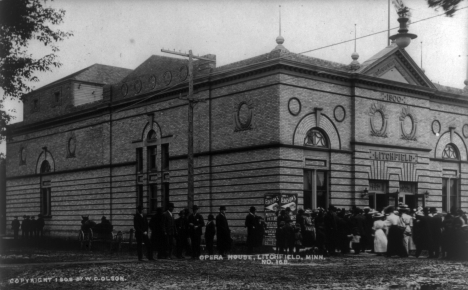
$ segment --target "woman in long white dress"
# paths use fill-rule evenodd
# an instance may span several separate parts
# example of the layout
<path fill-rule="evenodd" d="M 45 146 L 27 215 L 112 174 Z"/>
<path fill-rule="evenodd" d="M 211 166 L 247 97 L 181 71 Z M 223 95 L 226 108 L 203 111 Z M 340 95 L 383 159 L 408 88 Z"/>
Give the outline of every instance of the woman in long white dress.
<path fill-rule="evenodd" d="M 386 253 L 387 251 L 387 244 L 388 242 L 387 237 L 384 231 L 386 227 L 386 223 L 382 220 L 385 216 L 379 213 L 373 215 L 373 219 L 378 219 L 374 221 L 373 230 L 375 231 L 374 234 L 374 252 L 378 255 L 382 255 Z"/>

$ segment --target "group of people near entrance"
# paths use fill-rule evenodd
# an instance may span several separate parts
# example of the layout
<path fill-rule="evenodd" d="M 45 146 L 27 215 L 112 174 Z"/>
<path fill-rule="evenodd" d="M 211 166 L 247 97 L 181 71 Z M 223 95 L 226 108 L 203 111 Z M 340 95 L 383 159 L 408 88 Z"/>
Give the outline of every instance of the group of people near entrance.
<path fill-rule="evenodd" d="M 381 213 L 367 207 L 362 209 L 356 207 L 349 211 L 331 206 L 326 210 L 320 208 L 313 211 L 299 209 L 294 224 L 290 210 L 282 210 L 278 213 L 277 222 L 277 252 L 282 253 L 288 250 L 292 253 L 294 247 L 299 255 L 303 247 L 325 255 L 348 254 L 353 250 L 354 254 L 369 251 L 378 255 L 407 257 L 414 252 L 415 257 L 420 257 L 422 250 L 427 251 L 429 258 L 468 259 L 468 230 L 466 213 L 454 207 L 449 213 L 437 213 L 436 207 L 412 209 L 401 203 L 396 209 L 393 205 L 386 207 Z"/>
<path fill-rule="evenodd" d="M 437 213 L 436 207 L 412 209 L 401 203 L 398 207 L 388 206 L 380 213 L 368 207 L 362 209 L 355 207 L 348 211 L 331 206 L 327 210 L 320 208 L 313 210 L 299 209 L 295 217 L 289 208 L 277 211 L 276 250 L 280 255 L 286 253 L 303 255 L 310 251 L 313 254 L 322 254 L 326 256 L 340 254 L 358 253 L 368 251 L 377 255 L 407 257 L 412 254 L 418 257 L 426 250 L 430 258 L 468 259 L 468 230 L 466 213 L 459 209 L 453 207 L 449 213 Z M 232 243 L 231 232 L 226 215 L 226 206 L 221 206 L 217 215 L 208 215 L 207 222 L 198 211 L 199 207 L 194 205 L 191 213 L 188 208 L 178 212 L 178 218 L 174 217 L 174 204 L 169 203 L 165 212 L 159 207 L 150 220 L 142 213 L 143 207 L 138 205 L 134 220 L 135 235 L 137 242 L 138 260 L 143 259 L 142 244 L 146 246 L 148 259 L 153 261 L 153 248 L 157 251 L 157 259 L 184 258 L 184 254 L 198 260 L 201 250 L 201 242 L 203 234 L 208 254 L 213 255 L 214 239 L 216 235 L 218 254 L 224 256 L 231 248 Z M 256 214 L 256 207 L 251 207 L 245 219 L 245 226 L 247 230 L 247 250 L 251 255 L 256 247 L 262 246 L 266 225 L 262 217 Z"/>
<path fill-rule="evenodd" d="M 39 213 L 37 221 L 34 216 L 28 216 L 24 215 L 21 223 L 18 219 L 18 216 L 15 216 L 11 223 L 11 227 L 14 234 L 14 239 L 19 239 L 19 231 L 21 228 L 22 239 L 30 239 L 36 237 L 42 237 L 44 232 L 45 222 L 42 214 Z"/>
<path fill-rule="evenodd" d="M 174 203 L 168 203 L 167 210 L 163 212 L 162 208 L 157 208 L 155 213 L 148 222 L 147 216 L 142 212 L 143 208 L 141 205 L 137 207 L 137 212 L 134 217 L 135 236 L 137 243 L 137 254 L 140 261 L 143 259 L 143 250 L 142 246 L 144 242 L 147 251 L 146 255 L 148 260 L 154 260 L 153 253 L 154 249 L 157 253 L 157 259 L 169 259 L 176 258 L 181 259 L 189 255 L 193 259 L 198 259 L 201 254 L 201 243 L 203 234 L 207 251 L 210 255 L 214 255 L 214 239 L 216 235 L 216 247 L 219 255 L 225 256 L 231 249 L 232 243 L 231 232 L 228 221 L 226 217 L 226 206 L 219 206 L 219 213 L 215 216 L 209 213 L 206 223 L 203 216 L 198 212 L 199 208 L 196 204 L 192 208 L 192 212 L 187 208 L 180 211 L 177 218 L 174 217 Z M 245 221 L 245 226 L 248 232 L 247 239 L 248 252 L 252 253 L 255 247 L 261 246 L 266 227 L 262 217 L 256 215 L 256 211 L 255 207 L 251 207 Z M 149 230 L 151 230 L 151 234 L 149 237 Z"/>

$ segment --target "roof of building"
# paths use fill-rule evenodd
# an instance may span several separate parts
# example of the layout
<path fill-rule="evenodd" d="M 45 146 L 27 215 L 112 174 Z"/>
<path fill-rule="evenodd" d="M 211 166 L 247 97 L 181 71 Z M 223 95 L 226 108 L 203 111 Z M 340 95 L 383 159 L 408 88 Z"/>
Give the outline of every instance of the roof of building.
<path fill-rule="evenodd" d="M 123 68 L 99 64 L 94 64 L 90 66 L 76 72 L 58 80 L 51 83 L 38 89 L 42 89 L 50 87 L 58 83 L 62 82 L 66 80 L 73 80 L 87 82 L 106 84 L 110 84 L 118 82 L 134 70 Z"/>
<path fill-rule="evenodd" d="M 339 63 L 318 58 L 295 53 L 289 51 L 283 46 L 281 41 L 271 52 L 225 65 L 216 68 L 213 72 L 222 72 L 250 65 L 259 64 L 259 63 L 277 58 L 282 58 L 303 63 L 345 72 L 349 72 L 364 73 L 374 66 L 378 65 L 379 61 L 385 58 L 399 50 L 399 48 L 396 44 L 392 44 L 386 47 L 373 56 L 362 63 L 357 70 L 353 69 L 352 65 Z M 450 93 L 462 95 L 468 95 L 468 90 L 435 84 L 433 84 L 437 90 Z M 423 77 L 428 80 L 426 76 Z"/>
<path fill-rule="evenodd" d="M 317 58 L 294 53 L 286 51 L 282 49 L 274 49 L 273 51 L 257 56 L 239 61 L 218 67 L 213 71 L 218 72 L 238 68 L 249 65 L 257 64 L 262 62 L 281 57 L 285 59 L 318 66 L 337 70 L 349 72 L 351 70 L 349 66 L 344 64 L 339 63 L 325 60 Z"/>

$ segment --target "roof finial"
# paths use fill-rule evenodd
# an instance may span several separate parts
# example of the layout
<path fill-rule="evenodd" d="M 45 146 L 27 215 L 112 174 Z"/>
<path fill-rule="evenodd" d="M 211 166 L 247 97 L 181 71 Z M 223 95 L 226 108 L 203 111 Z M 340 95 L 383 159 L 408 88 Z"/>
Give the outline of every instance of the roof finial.
<path fill-rule="evenodd" d="M 279 5 L 279 35 L 276 39 L 277 44 L 282 44 L 284 43 L 284 39 L 281 35 L 281 5 Z"/>
<path fill-rule="evenodd" d="M 356 52 L 356 35 L 357 31 L 356 33 L 357 26 L 355 23 L 355 31 L 354 46 L 354 52 Z"/>
<path fill-rule="evenodd" d="M 281 5 L 279 5 L 279 36 L 281 36 Z"/>
<path fill-rule="evenodd" d="M 352 70 L 358 70 L 360 67 L 360 63 L 357 61 L 359 57 L 359 55 L 356 50 L 356 45 L 357 36 L 356 38 L 357 32 L 357 26 L 355 23 L 355 30 L 354 47 L 354 51 L 351 56 L 353 60 L 350 65 Z"/>
<path fill-rule="evenodd" d="M 281 35 L 281 5 L 279 5 L 279 35 L 276 39 L 277 46 L 272 50 L 275 51 L 280 51 L 280 55 L 282 53 L 289 53 L 289 52 L 282 44 L 284 43 L 284 39 Z"/>
<path fill-rule="evenodd" d="M 398 21 L 400 24 L 400 29 L 398 30 L 398 34 L 393 35 L 389 37 L 390 39 L 395 41 L 395 42 L 400 49 L 403 49 L 409 45 L 412 39 L 416 39 L 417 35 L 408 33 L 408 25 L 410 20 L 411 14 L 410 9 L 404 4 L 402 0 L 393 0 L 392 2 L 396 9 L 399 16 Z"/>

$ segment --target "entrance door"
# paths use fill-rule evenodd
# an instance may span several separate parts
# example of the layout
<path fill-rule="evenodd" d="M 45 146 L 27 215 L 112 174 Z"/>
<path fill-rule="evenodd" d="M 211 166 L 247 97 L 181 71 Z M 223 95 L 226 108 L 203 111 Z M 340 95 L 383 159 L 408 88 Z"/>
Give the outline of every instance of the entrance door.
<path fill-rule="evenodd" d="M 386 194 L 385 194 L 387 186 L 387 181 L 375 180 L 369 180 L 369 207 L 370 207 L 377 210 L 378 211 L 382 211 L 385 206 L 387 206 Z"/>
<path fill-rule="evenodd" d="M 402 198 L 401 202 L 404 204 L 408 205 L 409 209 L 414 209 L 418 207 L 418 201 L 420 197 L 417 193 L 417 183 L 415 182 L 400 182 L 400 198 Z"/>
<path fill-rule="evenodd" d="M 304 188 L 303 195 L 304 205 L 304 209 L 314 209 L 320 207 L 326 209 L 328 206 L 328 176 L 327 171 L 313 170 L 304 170 Z"/>

